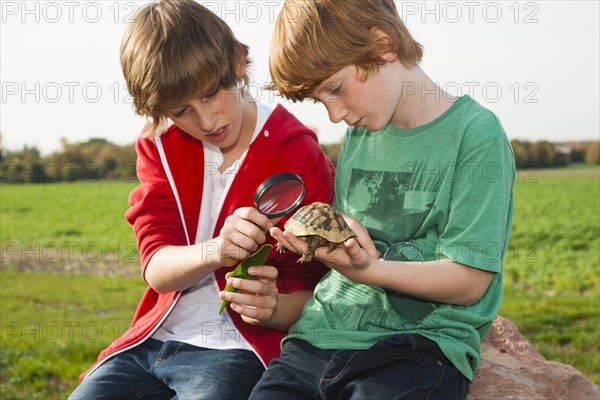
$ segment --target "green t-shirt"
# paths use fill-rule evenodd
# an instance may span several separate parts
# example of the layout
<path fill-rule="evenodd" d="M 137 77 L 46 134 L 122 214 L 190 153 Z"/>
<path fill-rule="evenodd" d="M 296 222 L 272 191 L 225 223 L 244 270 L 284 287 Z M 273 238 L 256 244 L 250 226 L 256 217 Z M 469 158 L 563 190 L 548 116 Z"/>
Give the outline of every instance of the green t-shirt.
<path fill-rule="evenodd" d="M 363 128 L 348 127 L 337 166 L 334 207 L 364 224 L 382 256 L 391 244 L 407 242 L 402 260 L 428 261 L 446 259 L 494 273 L 491 283 L 480 301 L 472 305 L 464 306 L 426 301 L 383 288 L 354 283 L 335 271 L 330 271 L 317 285 L 314 295 L 305 305 L 301 318 L 290 330 L 286 339 L 298 338 L 324 349 L 367 349 L 378 341 L 400 333 L 420 334 L 438 343 L 442 351 L 467 378 L 471 379 L 480 359 L 480 342 L 486 336 L 497 313 L 502 295 L 502 266 L 511 228 L 515 171 L 514 156 L 509 142 L 497 118 L 468 96 L 462 96 L 443 115 L 430 123 L 416 128 L 401 129 L 389 124 L 380 131 L 370 132 Z"/>

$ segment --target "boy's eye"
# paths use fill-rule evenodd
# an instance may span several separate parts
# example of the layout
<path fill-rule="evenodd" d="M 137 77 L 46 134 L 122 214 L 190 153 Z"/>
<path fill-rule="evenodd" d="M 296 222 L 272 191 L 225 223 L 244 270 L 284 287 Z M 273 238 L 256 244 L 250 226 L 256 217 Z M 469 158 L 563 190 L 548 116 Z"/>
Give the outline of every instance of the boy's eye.
<path fill-rule="evenodd" d="M 330 102 L 336 100 L 335 98 L 340 96 L 342 92 L 342 85 L 341 83 L 337 85 L 326 89 L 325 88 L 324 95 L 325 96 L 323 100 L 320 101 L 324 102 Z"/>
<path fill-rule="evenodd" d="M 212 99 L 218 94 L 220 89 L 216 89 L 216 90 L 204 96 L 201 100 L 202 102 L 206 102 L 211 100 Z"/>
<path fill-rule="evenodd" d="M 336 86 L 330 90 L 330 93 L 333 95 L 339 95 L 341 93 L 342 89 L 342 85 L 341 84 L 337 86 Z"/>
<path fill-rule="evenodd" d="M 174 117 L 178 117 L 182 115 L 186 110 L 187 112 L 188 107 L 184 107 L 180 109 L 174 111 L 173 114 Z"/>

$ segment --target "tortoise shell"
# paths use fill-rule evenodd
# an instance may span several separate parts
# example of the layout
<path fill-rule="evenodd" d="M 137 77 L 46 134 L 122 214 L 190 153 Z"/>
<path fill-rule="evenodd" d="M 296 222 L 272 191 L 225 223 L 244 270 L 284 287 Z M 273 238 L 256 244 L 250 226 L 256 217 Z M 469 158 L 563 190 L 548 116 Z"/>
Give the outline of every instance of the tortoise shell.
<path fill-rule="evenodd" d="M 355 232 L 348 226 L 340 212 L 336 210 L 328 204 L 320 202 L 316 202 L 301 208 L 284 224 L 285 230 L 290 232 L 308 243 L 309 247 L 298 261 L 301 262 L 306 262 L 311 260 L 317 247 L 328 246 L 330 252 L 338 245 L 351 238 L 356 236 Z M 278 245 L 279 251 L 283 250 L 283 246 Z"/>

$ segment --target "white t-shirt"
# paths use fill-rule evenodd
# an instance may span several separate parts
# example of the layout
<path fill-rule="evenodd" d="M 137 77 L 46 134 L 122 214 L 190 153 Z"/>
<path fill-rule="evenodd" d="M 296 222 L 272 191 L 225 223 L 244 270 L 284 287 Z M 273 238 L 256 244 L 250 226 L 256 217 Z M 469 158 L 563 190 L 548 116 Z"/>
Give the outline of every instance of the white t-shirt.
<path fill-rule="evenodd" d="M 220 314 L 216 313 L 222 303 L 218 296 L 219 289 L 214 274 L 211 273 L 197 284 L 182 293 L 177 303 L 166 319 L 152 336 L 155 339 L 163 341 L 174 340 L 201 347 L 217 349 L 230 349 L 235 348 L 252 350 L 251 346 L 241 335 L 232 322 L 226 309 Z M 219 173 L 219 166 L 223 164 L 224 158 L 219 148 L 204 142 L 204 185 L 197 233 L 195 243 L 201 243 L 211 239 L 215 236 L 214 228 L 224 200 L 235 176 L 245 156 L 247 151 L 227 169 L 223 173 Z M 257 120 L 251 143 L 257 137 L 273 110 L 272 108 L 261 102 L 257 101 Z"/>

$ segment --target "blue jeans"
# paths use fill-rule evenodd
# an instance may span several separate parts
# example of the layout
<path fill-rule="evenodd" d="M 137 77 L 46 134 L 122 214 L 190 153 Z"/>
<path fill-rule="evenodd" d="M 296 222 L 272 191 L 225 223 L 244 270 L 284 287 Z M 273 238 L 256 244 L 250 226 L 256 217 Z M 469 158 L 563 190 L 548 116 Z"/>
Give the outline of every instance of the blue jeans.
<path fill-rule="evenodd" d="M 465 399 L 469 381 L 448 360 L 435 343 L 419 335 L 400 334 L 379 342 L 367 350 L 325 350 L 317 348 L 302 340 L 291 339 L 285 343 L 280 358 L 273 360 L 250 396 L 250 400 L 297 399 L 370 399 Z"/>
<path fill-rule="evenodd" d="M 224 350 L 206 349 L 175 341 L 165 342 L 149 339 L 132 349 L 117 355 L 107 361 L 82 381 L 68 399 L 74 400 L 109 399 L 180 399 L 247 399 L 252 389 L 264 371 L 264 367 L 256 355 L 252 351 L 238 349 Z"/>

